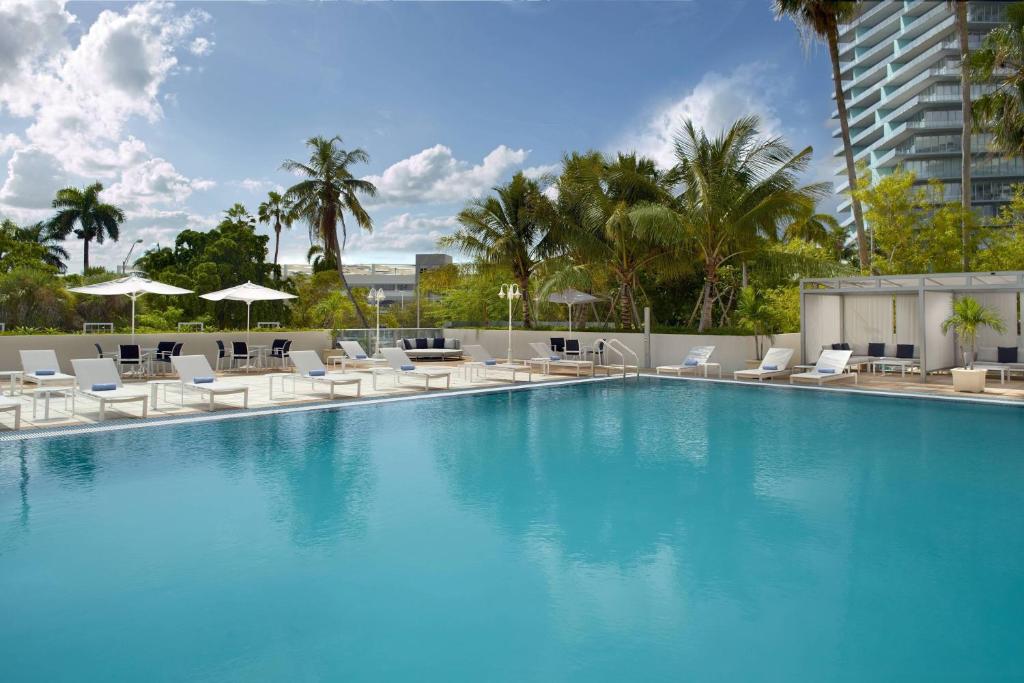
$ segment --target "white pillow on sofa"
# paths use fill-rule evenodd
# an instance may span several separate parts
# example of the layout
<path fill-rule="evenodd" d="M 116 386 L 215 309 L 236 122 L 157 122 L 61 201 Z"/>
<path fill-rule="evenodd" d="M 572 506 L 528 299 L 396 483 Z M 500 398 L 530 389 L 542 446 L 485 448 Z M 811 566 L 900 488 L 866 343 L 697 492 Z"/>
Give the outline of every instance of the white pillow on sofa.
<path fill-rule="evenodd" d="M 985 362 L 996 362 L 998 358 L 997 347 L 978 347 L 977 360 Z"/>

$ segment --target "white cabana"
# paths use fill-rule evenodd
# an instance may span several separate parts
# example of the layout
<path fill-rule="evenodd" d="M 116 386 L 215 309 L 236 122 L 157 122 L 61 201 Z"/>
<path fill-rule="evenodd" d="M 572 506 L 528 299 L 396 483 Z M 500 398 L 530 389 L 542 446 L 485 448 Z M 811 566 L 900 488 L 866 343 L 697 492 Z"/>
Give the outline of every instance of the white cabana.
<path fill-rule="evenodd" d="M 131 326 L 132 341 L 134 342 L 135 328 L 135 310 L 138 297 L 146 293 L 169 295 L 176 295 L 192 293 L 192 290 L 185 289 L 169 285 L 133 274 L 126 277 L 100 283 L 72 288 L 68 291 L 85 294 L 101 296 L 128 296 L 132 303 Z"/>
<path fill-rule="evenodd" d="M 559 292 L 554 293 L 548 296 L 547 300 L 553 303 L 564 304 L 568 306 L 568 333 L 570 337 L 572 333 L 572 309 L 573 305 L 580 305 L 597 302 L 601 300 L 599 297 L 570 288 Z"/>
<path fill-rule="evenodd" d="M 1024 270 L 1008 272 L 923 274 L 806 279 L 800 282 L 802 363 L 813 363 L 822 347 L 837 343 L 849 343 L 855 356 L 868 355 L 868 343 L 885 343 L 890 350 L 898 344 L 914 344 L 914 357 L 920 361 L 920 380 L 925 381 L 928 372 L 952 368 L 958 364 L 957 339 L 942 333 L 941 323 L 951 315 L 954 299 L 966 296 L 974 297 L 982 304 L 998 311 L 1006 325 L 1005 334 L 986 329 L 978 332 L 978 349 L 1015 346 L 1024 358 L 1024 341 L 1021 336 L 1018 300 L 1024 292 Z"/>
<path fill-rule="evenodd" d="M 213 301 L 231 300 L 245 302 L 247 309 L 246 341 L 247 345 L 249 340 L 251 305 L 254 301 L 283 300 L 297 298 L 292 294 L 272 289 L 250 282 L 241 285 L 200 295 L 202 298 Z"/>

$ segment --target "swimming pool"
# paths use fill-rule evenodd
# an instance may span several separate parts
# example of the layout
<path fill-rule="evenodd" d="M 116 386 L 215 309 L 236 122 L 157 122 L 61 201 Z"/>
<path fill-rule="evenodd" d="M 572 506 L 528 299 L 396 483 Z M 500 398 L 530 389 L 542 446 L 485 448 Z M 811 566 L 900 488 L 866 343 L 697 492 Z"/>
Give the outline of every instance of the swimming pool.
<path fill-rule="evenodd" d="M 0 680 L 376 680 L 512 681 L 599 680 L 813 680 L 952 677 L 991 678 L 1024 676 L 1024 462 L 1024 411 L 1014 408 L 664 380 L 606 382 L 0 444 Z"/>

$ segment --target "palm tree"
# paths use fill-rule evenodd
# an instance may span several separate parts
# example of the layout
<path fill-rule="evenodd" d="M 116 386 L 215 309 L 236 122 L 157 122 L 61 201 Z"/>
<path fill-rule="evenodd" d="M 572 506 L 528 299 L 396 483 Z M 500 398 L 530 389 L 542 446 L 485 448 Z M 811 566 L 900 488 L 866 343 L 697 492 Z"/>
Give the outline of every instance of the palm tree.
<path fill-rule="evenodd" d="M 857 173 L 850 133 L 848 116 L 842 82 L 838 45 L 838 26 L 854 18 L 856 14 L 856 3 L 851 1 L 825 0 L 774 0 L 776 17 L 789 16 L 796 24 L 807 46 L 816 40 L 823 40 L 827 45 L 832 67 L 835 96 L 841 131 L 851 203 L 856 230 L 860 263 L 863 270 L 870 271 L 870 256 L 860 201 L 852 194 L 857 188 Z"/>
<path fill-rule="evenodd" d="M 558 180 L 558 212 L 561 220 L 551 237 L 549 251 L 562 249 L 571 255 L 564 267 L 574 279 L 559 271 L 551 277 L 560 284 L 589 287 L 589 283 L 603 276 L 614 289 L 611 304 L 618 307 L 620 324 L 626 329 L 640 324 L 637 300 L 646 296 L 640 279 L 645 272 L 653 272 L 665 280 L 687 269 L 687 261 L 678 257 L 682 234 L 679 215 L 671 208 L 673 175 L 659 170 L 651 159 L 631 154 L 620 154 L 609 160 L 597 152 L 585 154 L 573 154 L 563 159 L 563 170 Z"/>
<path fill-rule="evenodd" d="M 984 39 L 980 48 L 969 55 L 970 75 L 975 82 L 994 83 L 994 90 L 981 96 L 973 104 L 973 118 L 976 125 L 992 132 L 995 146 L 1005 154 L 1013 156 L 1024 155 L 1024 3 L 1014 3 L 1007 8 L 1007 23 L 992 30 Z"/>
<path fill-rule="evenodd" d="M 961 222 L 962 259 L 962 271 L 966 273 L 969 269 L 968 240 L 968 221 L 964 218 L 971 209 L 971 162 L 972 108 L 970 72 L 968 67 L 970 58 L 969 53 L 968 12 L 967 3 L 954 0 L 947 0 L 947 7 L 955 13 L 960 53 L 961 103 L 962 110 L 961 159 L 961 199 L 963 210 Z"/>
<path fill-rule="evenodd" d="M 953 314 L 942 323 L 941 328 L 944 335 L 952 328 L 959 338 L 965 366 L 972 369 L 975 355 L 977 334 L 981 327 L 989 327 L 1000 334 L 1004 333 L 1006 328 L 1002 319 L 994 309 L 987 308 L 971 297 L 964 297 L 957 300 L 953 306 Z"/>
<path fill-rule="evenodd" d="M 275 244 L 273 262 L 274 266 L 278 265 L 279 244 L 282 228 L 290 228 L 295 218 L 293 204 L 278 192 L 270 191 L 267 199 L 258 206 L 258 217 L 260 222 L 268 225 L 273 224 L 275 235 Z"/>
<path fill-rule="evenodd" d="M 739 120 L 717 138 L 710 139 L 704 131 L 697 131 L 691 120 L 686 122 L 675 138 L 676 172 L 681 180 L 682 191 L 677 200 L 688 239 L 695 247 L 704 275 L 704 284 L 698 303 L 700 314 L 698 330 L 702 333 L 711 326 L 714 303 L 723 297 L 718 286 L 720 267 L 751 253 L 766 239 L 775 240 L 780 223 L 802 219 L 813 210 L 816 200 L 829 190 L 828 184 L 798 185 L 797 178 L 808 167 L 813 149 L 808 147 L 796 153 L 780 138 L 760 139 L 758 116 L 750 116 Z"/>
<path fill-rule="evenodd" d="M 42 262 L 62 274 L 66 272 L 67 268 L 66 260 L 69 259 L 69 255 L 62 245 L 61 240 L 53 236 L 44 223 L 40 222 L 27 226 L 18 226 L 8 219 L 4 219 L 0 225 L 2 230 L 18 241 L 35 244 L 42 248 Z"/>
<path fill-rule="evenodd" d="M 89 246 L 92 241 L 102 244 L 107 237 L 116 242 L 119 237 L 119 227 L 125 220 L 125 214 L 120 208 L 100 201 L 99 196 L 103 189 L 103 184 L 96 182 L 83 189 L 70 187 L 59 190 L 52 204 L 54 208 L 59 209 L 58 213 L 45 224 L 51 239 L 65 240 L 73 233 L 84 242 L 83 255 L 83 273 L 89 270 Z"/>
<path fill-rule="evenodd" d="M 853 253 L 847 245 L 849 236 L 846 230 L 833 215 L 817 212 L 813 209 L 809 209 L 807 214 L 791 222 L 784 230 L 783 236 L 786 240 L 799 239 L 819 246 L 827 250 L 838 261 L 846 260 L 852 258 Z"/>
<path fill-rule="evenodd" d="M 347 228 L 343 212 L 349 212 L 360 227 L 368 232 L 372 230 L 372 220 L 360 202 L 359 195 L 376 196 L 376 188 L 371 182 L 354 177 L 350 169 L 353 164 L 369 162 L 369 155 L 360 148 L 349 150 L 340 148 L 342 140 L 338 135 L 331 138 L 316 136 L 306 140 L 311 154 L 307 163 L 287 160 L 281 165 L 283 169 L 307 178 L 288 188 L 285 197 L 293 203 L 295 216 L 306 221 L 310 227 L 311 239 L 323 245 L 326 257 L 334 261 L 340 281 L 354 307 L 362 326 L 368 327 L 367 320 L 352 291 L 343 272 L 342 254 L 347 238 Z M 339 224 L 341 229 L 340 241 L 337 233 Z"/>
<path fill-rule="evenodd" d="M 770 342 L 779 329 L 777 317 L 772 309 L 765 300 L 763 295 L 750 286 L 745 286 L 740 289 L 735 311 L 738 324 L 753 335 L 755 347 L 755 359 L 762 360 L 763 342 L 766 336 Z"/>
<path fill-rule="evenodd" d="M 533 326 L 530 290 L 530 280 L 541 257 L 539 248 L 550 227 L 554 212 L 553 204 L 542 192 L 537 182 L 527 178 L 519 171 L 508 183 L 492 188 L 496 195 L 471 201 L 457 216 L 460 226 L 455 232 L 440 239 L 438 243 L 442 248 L 456 248 L 482 264 L 506 268 L 511 272 L 522 293 L 524 326 L 529 328 Z"/>

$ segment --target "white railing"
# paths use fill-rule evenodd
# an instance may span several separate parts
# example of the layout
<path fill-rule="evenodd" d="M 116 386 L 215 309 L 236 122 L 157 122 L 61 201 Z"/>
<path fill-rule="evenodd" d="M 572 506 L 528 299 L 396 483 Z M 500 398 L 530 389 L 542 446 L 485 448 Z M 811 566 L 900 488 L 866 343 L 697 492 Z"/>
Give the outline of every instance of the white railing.
<path fill-rule="evenodd" d="M 634 369 L 638 378 L 640 374 L 640 365 L 639 356 L 631 349 L 618 339 L 613 338 L 611 339 L 599 339 L 595 341 L 595 349 L 601 348 L 603 352 L 611 351 L 620 359 L 620 364 L 605 363 L 602 356 L 602 365 L 608 372 L 621 369 L 623 378 L 627 377 L 630 369 Z M 627 353 L 635 360 L 635 365 L 630 365 L 626 363 L 626 356 Z"/>

